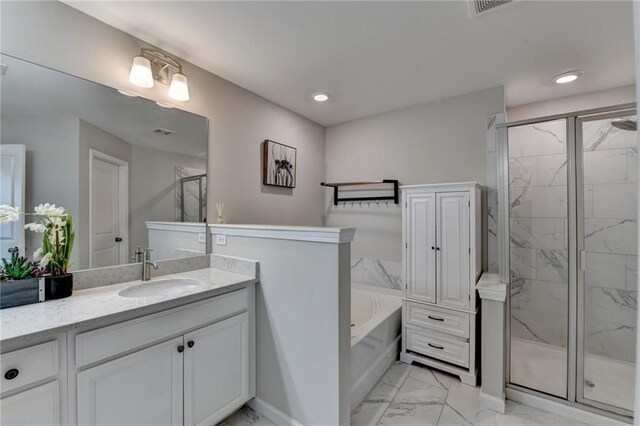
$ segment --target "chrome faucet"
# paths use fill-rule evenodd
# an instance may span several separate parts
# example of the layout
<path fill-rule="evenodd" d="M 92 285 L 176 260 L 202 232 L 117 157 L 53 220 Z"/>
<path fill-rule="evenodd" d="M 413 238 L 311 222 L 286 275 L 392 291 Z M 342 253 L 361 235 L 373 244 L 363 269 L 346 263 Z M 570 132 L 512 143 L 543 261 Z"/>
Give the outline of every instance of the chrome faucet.
<path fill-rule="evenodd" d="M 151 261 L 151 253 L 152 249 L 146 248 L 143 253 L 142 281 L 147 281 L 151 279 L 150 274 L 150 270 L 152 266 L 156 270 L 159 268 L 156 262 Z"/>

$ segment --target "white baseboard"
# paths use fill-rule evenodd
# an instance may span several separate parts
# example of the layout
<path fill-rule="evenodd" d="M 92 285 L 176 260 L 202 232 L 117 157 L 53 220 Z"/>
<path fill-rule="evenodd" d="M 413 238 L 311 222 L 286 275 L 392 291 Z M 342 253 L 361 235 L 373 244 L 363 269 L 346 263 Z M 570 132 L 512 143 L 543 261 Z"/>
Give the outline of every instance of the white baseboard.
<path fill-rule="evenodd" d="M 507 398 L 514 401 L 545 411 L 591 425 L 604 426 L 602 425 L 623 426 L 628 426 L 628 423 L 598 414 L 573 406 L 567 404 L 554 401 L 534 395 L 516 389 L 506 388 L 506 394 Z"/>
<path fill-rule="evenodd" d="M 253 397 L 247 404 L 255 411 L 265 416 L 275 424 L 279 426 L 302 426 L 302 424 L 297 421 L 280 410 L 267 402 L 257 397 Z"/>
<path fill-rule="evenodd" d="M 483 408 L 487 408 L 502 414 L 506 413 L 505 412 L 505 402 L 504 395 L 502 399 L 496 396 L 484 393 L 481 391 L 479 395 L 480 403 Z"/>

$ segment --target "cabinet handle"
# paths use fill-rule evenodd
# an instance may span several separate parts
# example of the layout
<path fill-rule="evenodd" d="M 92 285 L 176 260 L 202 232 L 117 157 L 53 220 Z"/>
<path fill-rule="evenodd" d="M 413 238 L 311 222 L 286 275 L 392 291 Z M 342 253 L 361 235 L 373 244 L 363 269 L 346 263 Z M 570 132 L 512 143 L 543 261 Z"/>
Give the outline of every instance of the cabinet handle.
<path fill-rule="evenodd" d="M 435 250 L 440 251 L 440 248 L 438 247 L 435 248 L 437 249 Z"/>
<path fill-rule="evenodd" d="M 430 247 L 432 248 L 430 249 L 435 250 L 435 247 L 433 246 Z"/>
<path fill-rule="evenodd" d="M 177 347 L 177 351 L 180 353 L 182 353 L 184 350 L 184 346 L 182 345 L 180 345 Z"/>
<path fill-rule="evenodd" d="M 191 348 L 194 346 L 195 342 L 192 340 L 190 341 L 188 341 L 187 344 L 188 347 Z"/>
<path fill-rule="evenodd" d="M 443 346 L 437 345 L 430 343 L 428 343 L 428 347 L 429 346 L 436 349 L 441 350 L 445 349 L 444 348 Z"/>
<path fill-rule="evenodd" d="M 19 376 L 19 370 L 15 368 L 11 368 L 13 369 L 10 369 L 5 373 L 4 378 L 7 380 L 12 380 Z"/>
<path fill-rule="evenodd" d="M 436 317 L 429 315 L 428 314 L 428 318 L 432 320 L 439 321 L 444 321 L 444 318 Z"/>

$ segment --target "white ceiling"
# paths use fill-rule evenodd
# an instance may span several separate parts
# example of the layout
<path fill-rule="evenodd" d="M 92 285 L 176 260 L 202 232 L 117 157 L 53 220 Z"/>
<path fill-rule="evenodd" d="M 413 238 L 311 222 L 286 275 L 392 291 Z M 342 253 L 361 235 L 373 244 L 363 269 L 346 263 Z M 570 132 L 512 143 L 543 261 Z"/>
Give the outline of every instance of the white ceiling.
<path fill-rule="evenodd" d="M 480 17 L 470 18 L 466 1 L 386 2 L 327 2 L 101 1 L 69 0 L 70 5 L 98 19 L 170 52 L 323 125 L 330 125 L 411 105 L 504 85 L 509 106 L 627 85 L 634 82 L 632 1 L 518 1 Z M 554 75 L 574 69 L 582 70 L 585 74 L 578 82 L 560 87 L 549 81 Z M 323 90 L 333 95 L 329 102 L 318 104 L 311 100 L 311 94 Z"/>
<path fill-rule="evenodd" d="M 196 157 L 205 158 L 207 153 L 208 137 L 207 120 L 203 117 L 173 108 L 164 108 L 146 99 L 122 95 L 114 89 L 5 55 L 0 55 L 0 62 L 7 67 L 6 74 L 1 77 L 2 87 L 1 109 L 4 118 L 8 119 L 12 115 L 39 116 L 66 116 L 77 117 L 131 144 Z M 153 133 L 156 128 L 170 129 L 176 133 L 168 136 Z"/>

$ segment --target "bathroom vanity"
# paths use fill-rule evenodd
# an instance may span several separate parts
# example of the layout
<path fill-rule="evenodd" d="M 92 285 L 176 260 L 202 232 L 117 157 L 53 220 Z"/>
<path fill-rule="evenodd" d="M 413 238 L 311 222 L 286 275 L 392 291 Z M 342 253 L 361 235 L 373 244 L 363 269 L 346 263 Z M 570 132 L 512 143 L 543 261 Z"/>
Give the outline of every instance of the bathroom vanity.
<path fill-rule="evenodd" d="M 0 363 L 2 378 L 0 404 L 2 424 L 195 424 L 215 424 L 236 410 L 255 395 L 254 314 L 255 277 L 209 268 L 156 278 L 143 283 L 139 281 L 104 286 L 78 291 L 70 298 L 0 311 L 2 355 Z"/>

